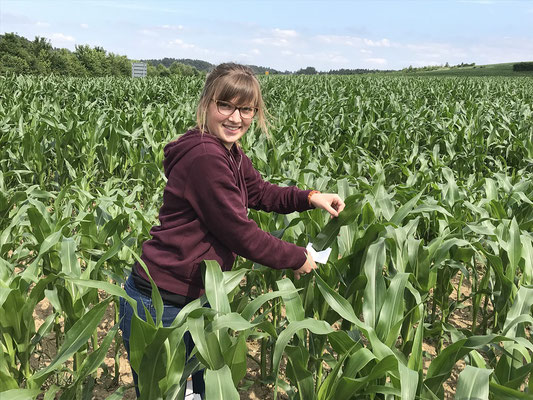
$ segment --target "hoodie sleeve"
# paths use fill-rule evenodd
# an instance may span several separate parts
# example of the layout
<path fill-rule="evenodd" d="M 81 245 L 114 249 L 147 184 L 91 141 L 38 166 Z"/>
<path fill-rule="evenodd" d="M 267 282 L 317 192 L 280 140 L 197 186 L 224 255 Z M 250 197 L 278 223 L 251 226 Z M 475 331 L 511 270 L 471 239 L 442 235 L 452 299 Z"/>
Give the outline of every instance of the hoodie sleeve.
<path fill-rule="evenodd" d="M 281 187 L 270 183 L 263 180 L 259 172 L 253 166 L 249 158 L 243 154 L 243 168 L 248 194 L 249 207 L 255 209 L 261 210 L 269 212 L 273 211 L 282 214 L 287 214 L 296 211 L 301 212 L 313 208 L 309 205 L 308 196 L 311 190 L 301 190 L 295 186 Z"/>
<path fill-rule="evenodd" d="M 247 209 L 242 199 L 240 191 L 235 182 L 235 178 L 224 156 L 220 154 L 203 154 L 196 157 L 194 161 L 194 167 L 190 170 L 184 194 L 201 221 L 212 235 L 230 250 L 239 255 L 275 269 L 298 269 L 306 262 L 306 249 L 278 239 L 260 229 L 254 221 L 248 218 Z"/>

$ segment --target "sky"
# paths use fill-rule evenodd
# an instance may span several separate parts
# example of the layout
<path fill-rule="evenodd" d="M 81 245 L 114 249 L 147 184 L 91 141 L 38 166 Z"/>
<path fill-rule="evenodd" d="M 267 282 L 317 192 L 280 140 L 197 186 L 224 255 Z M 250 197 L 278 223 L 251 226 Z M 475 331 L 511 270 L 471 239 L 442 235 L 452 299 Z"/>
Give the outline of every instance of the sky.
<path fill-rule="evenodd" d="M 48 1 L 0 0 L 0 34 L 14 32 L 31 40 L 38 36 L 50 39 L 53 46 L 75 50 L 75 45 L 102 46 L 105 50 L 133 59 L 188 58 L 204 60 L 214 64 L 229 61 L 263 66 L 283 71 L 293 71 L 310 66 L 322 71 L 344 68 L 395 70 L 409 67 L 467 63 L 486 64 L 533 60 L 533 1 L 527 0 L 392 0 L 360 1 L 338 0 L 324 1 L 258 0 L 236 1 L 231 0 L 149 1 L 126 0 Z"/>

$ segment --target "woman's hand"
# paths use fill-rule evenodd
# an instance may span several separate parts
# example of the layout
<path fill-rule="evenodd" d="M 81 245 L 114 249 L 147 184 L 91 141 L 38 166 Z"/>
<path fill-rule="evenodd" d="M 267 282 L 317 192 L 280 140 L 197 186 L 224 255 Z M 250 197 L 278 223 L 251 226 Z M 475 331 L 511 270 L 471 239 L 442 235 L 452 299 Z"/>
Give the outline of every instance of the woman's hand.
<path fill-rule="evenodd" d="M 336 194 L 330 193 L 314 193 L 309 200 L 310 204 L 316 208 L 321 208 L 329 212 L 332 217 L 338 217 L 338 214 L 345 208 L 345 204 L 343 200 Z"/>
<path fill-rule="evenodd" d="M 295 279 L 299 280 L 301 275 L 305 275 L 307 273 L 311 272 L 312 270 L 317 268 L 317 266 L 313 259 L 309 254 L 310 253 L 306 252 L 306 257 L 307 257 L 306 261 L 299 269 L 294 271 Z"/>

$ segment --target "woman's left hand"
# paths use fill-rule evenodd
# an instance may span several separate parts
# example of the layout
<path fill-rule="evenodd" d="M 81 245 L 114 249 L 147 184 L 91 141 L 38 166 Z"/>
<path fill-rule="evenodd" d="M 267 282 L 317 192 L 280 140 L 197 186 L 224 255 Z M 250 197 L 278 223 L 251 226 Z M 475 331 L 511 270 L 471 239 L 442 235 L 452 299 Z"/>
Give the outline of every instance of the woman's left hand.
<path fill-rule="evenodd" d="M 332 217 L 338 217 L 339 213 L 345 208 L 345 204 L 343 200 L 336 194 L 330 193 L 314 193 L 309 200 L 311 205 L 317 208 L 321 208 L 329 212 Z"/>

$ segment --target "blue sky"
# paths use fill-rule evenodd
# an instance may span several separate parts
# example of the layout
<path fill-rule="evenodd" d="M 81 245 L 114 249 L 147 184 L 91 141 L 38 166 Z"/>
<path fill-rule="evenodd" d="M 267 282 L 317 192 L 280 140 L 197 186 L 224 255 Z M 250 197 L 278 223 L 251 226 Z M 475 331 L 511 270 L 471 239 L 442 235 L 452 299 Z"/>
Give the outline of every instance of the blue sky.
<path fill-rule="evenodd" d="M 463 62 L 480 64 L 533 60 L 533 1 L 448 0 L 318 1 L 266 1 L 197 0 L 193 1 L 95 1 L 29 1 L 0 0 L 0 33 L 15 32 L 29 39 L 39 36 L 49 38 L 54 46 L 74 50 L 76 44 L 98 45 L 111 52 L 135 59 L 164 58 L 197 58 L 213 63 L 233 61 L 292 71 L 311 66 L 323 71 L 341 68 L 397 69 L 412 66 L 455 64 Z"/>

